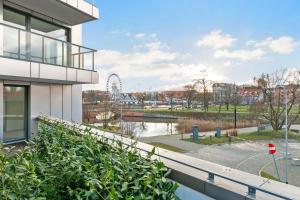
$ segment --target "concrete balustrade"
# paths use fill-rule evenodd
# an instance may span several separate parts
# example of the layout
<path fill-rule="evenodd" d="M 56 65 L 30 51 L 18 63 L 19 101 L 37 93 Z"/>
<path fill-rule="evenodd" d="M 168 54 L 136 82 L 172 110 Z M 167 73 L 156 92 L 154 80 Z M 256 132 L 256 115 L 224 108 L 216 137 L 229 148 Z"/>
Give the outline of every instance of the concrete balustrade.
<path fill-rule="evenodd" d="M 273 200 L 280 199 L 300 199 L 300 188 L 294 186 L 271 180 L 241 171 L 189 156 L 183 154 L 170 151 L 160 148 L 155 148 L 155 153 L 153 159 L 158 159 L 165 163 L 168 168 L 172 169 L 172 173 L 170 174 L 169 178 L 210 197 L 220 200 L 259 199 Z M 139 149 L 141 154 L 145 155 L 149 152 L 151 152 L 154 146 L 127 138 L 122 137 L 113 133 L 105 132 L 94 128 L 90 130 L 94 133 L 95 137 L 102 137 L 116 141 L 116 140 L 120 141 L 125 145 L 133 145 L 134 143 L 135 148 Z M 63 122 L 68 126 L 76 126 L 77 128 L 84 129 L 89 128 L 85 126 L 54 118 L 50 118 L 43 116 L 38 119 L 51 121 L 59 121 Z"/>

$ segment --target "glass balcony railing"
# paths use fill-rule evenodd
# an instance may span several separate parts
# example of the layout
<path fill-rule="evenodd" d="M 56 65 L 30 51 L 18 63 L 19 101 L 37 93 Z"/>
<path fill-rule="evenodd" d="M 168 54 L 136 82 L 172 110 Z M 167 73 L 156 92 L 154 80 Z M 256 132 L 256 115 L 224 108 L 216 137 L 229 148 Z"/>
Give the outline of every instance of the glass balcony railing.
<path fill-rule="evenodd" d="M 96 50 L 84 47 L 60 40 L 43 35 L 31 32 L 8 25 L 0 23 L 0 39 L 2 36 L 3 40 L 0 43 L 0 56 L 5 57 L 36 62 L 67 67 L 90 70 L 95 70 L 94 63 L 94 54 Z"/>

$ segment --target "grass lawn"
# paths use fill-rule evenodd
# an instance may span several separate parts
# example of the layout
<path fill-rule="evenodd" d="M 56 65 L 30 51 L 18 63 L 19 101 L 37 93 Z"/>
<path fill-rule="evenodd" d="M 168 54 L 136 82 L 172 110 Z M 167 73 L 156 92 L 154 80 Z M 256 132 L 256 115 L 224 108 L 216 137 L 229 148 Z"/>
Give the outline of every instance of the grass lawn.
<path fill-rule="evenodd" d="M 250 141 L 261 140 L 263 140 L 284 139 L 285 138 L 285 134 L 284 130 L 278 131 L 278 132 L 272 130 L 257 132 L 245 133 L 241 134 L 237 137 L 232 137 L 232 142 Z M 195 140 L 194 140 L 190 138 L 184 139 L 185 141 L 192 142 L 200 144 L 208 145 L 219 144 L 227 143 L 229 142 L 229 138 L 225 136 L 220 136 L 222 137 L 211 137 L 213 138 L 207 137 L 203 139 Z M 289 139 L 293 139 L 299 141 L 300 141 L 300 135 L 296 135 L 295 133 L 290 131 L 288 137 Z"/>
<path fill-rule="evenodd" d="M 172 109 L 160 108 L 154 108 L 150 109 L 135 109 L 135 111 L 141 111 L 149 113 L 171 113 L 175 112 L 190 113 L 196 112 L 198 113 L 205 112 L 200 108 L 191 108 L 193 109 L 187 108 L 178 108 L 180 109 L 173 108 L 173 111 L 170 110 Z M 237 112 L 240 113 L 246 113 L 250 112 L 250 106 L 248 105 L 238 105 L 237 108 Z M 223 105 L 221 108 L 220 112 L 223 113 L 233 113 L 234 111 L 234 106 L 232 105 L 229 106 L 228 111 L 226 107 L 226 106 Z M 216 106 L 210 105 L 208 111 L 209 112 L 216 113 L 214 112 L 219 112 L 219 106 Z"/>
<path fill-rule="evenodd" d="M 262 171 L 261 174 L 262 177 L 273 180 L 277 181 L 281 181 L 276 177 L 275 177 L 270 174 L 266 172 Z"/>
<path fill-rule="evenodd" d="M 172 151 L 180 153 L 185 153 L 186 151 L 180 148 L 175 147 L 170 145 L 158 142 L 150 142 L 152 143 L 147 143 L 156 147 L 157 147 Z"/>

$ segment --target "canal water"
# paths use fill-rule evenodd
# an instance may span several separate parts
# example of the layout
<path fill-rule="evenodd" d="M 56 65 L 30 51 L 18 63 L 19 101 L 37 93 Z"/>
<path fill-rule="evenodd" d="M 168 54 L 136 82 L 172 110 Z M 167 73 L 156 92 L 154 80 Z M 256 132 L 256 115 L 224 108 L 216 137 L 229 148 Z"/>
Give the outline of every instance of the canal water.
<path fill-rule="evenodd" d="M 173 119 L 148 118 L 140 118 L 132 117 L 130 118 L 126 118 L 124 119 L 123 128 L 125 134 L 132 136 L 135 138 L 148 137 L 178 134 L 177 129 L 176 131 L 177 121 Z"/>

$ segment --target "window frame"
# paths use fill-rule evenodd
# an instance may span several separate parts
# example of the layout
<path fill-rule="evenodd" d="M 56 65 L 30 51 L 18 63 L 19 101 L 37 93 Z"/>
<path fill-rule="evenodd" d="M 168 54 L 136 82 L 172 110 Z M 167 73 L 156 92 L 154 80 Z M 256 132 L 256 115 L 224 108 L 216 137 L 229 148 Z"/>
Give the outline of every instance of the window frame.
<path fill-rule="evenodd" d="M 63 42 L 66 42 L 71 43 L 71 28 L 67 27 L 57 23 L 55 23 L 52 21 L 46 20 L 38 17 L 26 12 L 19 10 L 18 9 L 7 6 L 3 6 L 4 11 L 5 9 L 25 16 L 25 30 L 31 32 L 31 18 L 35 18 L 44 22 L 52 24 L 66 30 L 66 41 Z M 52 38 L 60 41 L 64 41 L 63 40 L 52 37 L 46 36 L 45 34 L 45 37 Z M 3 21 L 5 22 L 4 19 Z M 35 33 L 34 31 L 33 33 Z M 40 33 L 39 35 L 41 35 Z"/>

